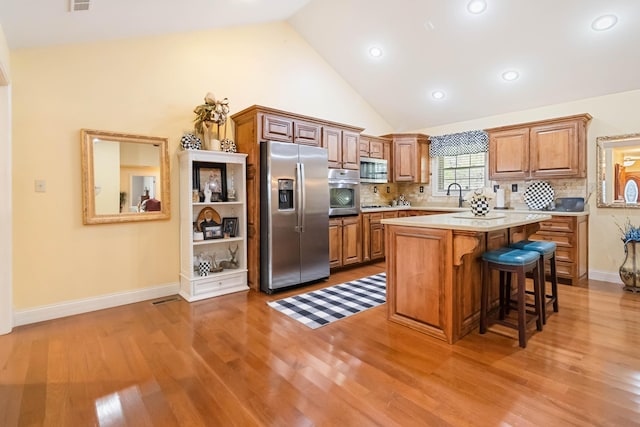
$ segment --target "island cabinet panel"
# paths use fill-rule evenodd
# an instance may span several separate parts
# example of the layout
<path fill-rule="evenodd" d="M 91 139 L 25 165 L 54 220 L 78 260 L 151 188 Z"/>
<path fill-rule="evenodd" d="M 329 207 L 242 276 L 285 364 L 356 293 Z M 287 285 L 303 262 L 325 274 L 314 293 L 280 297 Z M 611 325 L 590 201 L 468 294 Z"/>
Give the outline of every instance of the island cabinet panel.
<path fill-rule="evenodd" d="M 451 260 L 452 244 L 452 235 L 449 230 L 429 229 L 420 229 L 409 227 L 393 227 L 385 229 L 389 253 L 398 253 L 399 247 L 403 256 L 387 257 L 387 303 L 389 320 L 418 330 L 424 333 L 446 341 L 451 342 L 453 323 L 450 309 L 452 294 Z"/>

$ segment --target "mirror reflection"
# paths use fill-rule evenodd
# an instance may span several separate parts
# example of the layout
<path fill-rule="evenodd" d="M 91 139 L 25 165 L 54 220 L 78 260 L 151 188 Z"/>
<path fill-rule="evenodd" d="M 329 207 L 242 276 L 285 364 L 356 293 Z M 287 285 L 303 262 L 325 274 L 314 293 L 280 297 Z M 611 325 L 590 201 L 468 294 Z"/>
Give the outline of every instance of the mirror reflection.
<path fill-rule="evenodd" d="M 83 206 L 84 220 L 85 224 L 165 219 L 170 217 L 168 142 L 165 138 L 90 130 L 82 130 Z"/>
<path fill-rule="evenodd" d="M 640 133 L 624 135 L 597 137 L 597 152 L 598 196 L 597 207 L 614 207 L 635 208 L 640 206 Z"/>

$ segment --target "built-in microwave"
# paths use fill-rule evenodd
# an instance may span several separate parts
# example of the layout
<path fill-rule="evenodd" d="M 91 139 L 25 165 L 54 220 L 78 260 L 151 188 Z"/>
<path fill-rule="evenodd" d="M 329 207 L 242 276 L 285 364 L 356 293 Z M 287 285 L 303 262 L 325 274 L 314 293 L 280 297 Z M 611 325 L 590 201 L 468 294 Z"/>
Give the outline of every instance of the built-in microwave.
<path fill-rule="evenodd" d="M 360 183 L 388 183 L 388 176 L 387 159 L 360 157 Z"/>

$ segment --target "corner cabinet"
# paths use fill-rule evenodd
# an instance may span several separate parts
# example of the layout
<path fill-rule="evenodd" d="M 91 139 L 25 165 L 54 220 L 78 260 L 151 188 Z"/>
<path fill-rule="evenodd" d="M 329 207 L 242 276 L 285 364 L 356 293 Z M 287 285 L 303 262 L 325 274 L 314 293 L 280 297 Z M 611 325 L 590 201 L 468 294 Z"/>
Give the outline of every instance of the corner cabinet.
<path fill-rule="evenodd" d="M 489 137 L 489 179 L 494 180 L 506 179 L 553 178 L 586 178 L 586 128 L 592 117 L 588 114 L 578 115 L 491 129 L 487 130 Z"/>
<path fill-rule="evenodd" d="M 246 187 L 246 154 L 229 153 L 199 150 L 179 152 L 180 182 L 180 294 L 185 300 L 190 302 L 235 292 L 248 290 L 247 279 L 247 255 L 246 232 L 247 228 Z M 223 199 L 233 187 L 236 195 L 235 200 L 226 197 L 225 201 L 209 202 L 194 201 L 194 189 L 202 190 L 197 184 L 198 176 L 202 176 L 209 168 L 215 172 L 224 170 L 222 177 L 226 185 L 227 192 L 223 194 Z M 237 219 L 237 224 L 231 227 L 232 231 L 229 237 L 219 237 L 217 231 L 208 237 L 216 237 L 204 240 L 193 240 L 197 219 L 204 212 L 212 213 L 214 221 L 221 223 L 224 218 Z M 198 259 L 203 255 L 215 260 L 216 264 L 226 263 L 228 267 L 216 272 L 210 272 L 206 275 L 200 275 Z"/>

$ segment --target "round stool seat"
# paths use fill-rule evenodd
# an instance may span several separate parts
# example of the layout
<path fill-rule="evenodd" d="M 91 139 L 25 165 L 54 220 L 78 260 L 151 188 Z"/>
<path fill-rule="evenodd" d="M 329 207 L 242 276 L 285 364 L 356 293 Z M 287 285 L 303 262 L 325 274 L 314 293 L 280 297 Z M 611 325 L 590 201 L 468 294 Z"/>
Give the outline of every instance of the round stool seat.
<path fill-rule="evenodd" d="M 534 251 L 510 248 L 503 247 L 492 251 L 483 252 L 483 260 L 500 264 L 516 266 L 523 266 L 533 262 L 537 262 L 540 256 L 539 252 Z"/>
<path fill-rule="evenodd" d="M 510 244 L 509 247 L 519 249 L 531 251 L 535 251 L 539 253 L 544 256 L 549 256 L 553 254 L 556 250 L 556 242 L 542 241 L 522 240 L 515 243 Z"/>

